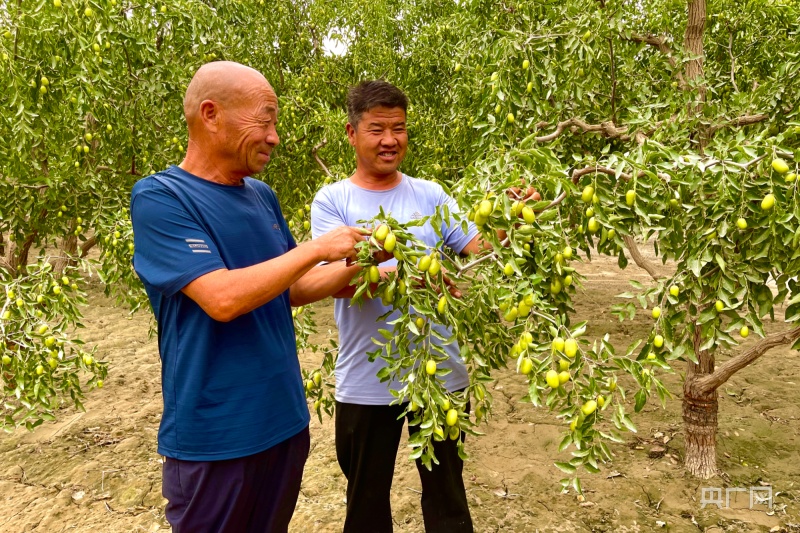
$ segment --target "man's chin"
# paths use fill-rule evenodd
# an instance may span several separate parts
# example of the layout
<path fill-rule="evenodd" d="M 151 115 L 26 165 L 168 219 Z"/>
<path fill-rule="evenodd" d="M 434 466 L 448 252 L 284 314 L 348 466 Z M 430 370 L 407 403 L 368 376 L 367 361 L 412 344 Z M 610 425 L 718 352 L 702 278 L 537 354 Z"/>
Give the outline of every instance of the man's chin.
<path fill-rule="evenodd" d="M 375 165 L 375 170 L 382 174 L 390 174 L 397 171 L 402 161 L 402 158 L 398 157 L 391 161 L 379 160 Z"/>
<path fill-rule="evenodd" d="M 270 160 L 269 155 L 264 157 L 258 157 L 250 166 L 250 170 L 252 174 L 258 174 L 264 171 L 265 167 L 266 167 Z"/>

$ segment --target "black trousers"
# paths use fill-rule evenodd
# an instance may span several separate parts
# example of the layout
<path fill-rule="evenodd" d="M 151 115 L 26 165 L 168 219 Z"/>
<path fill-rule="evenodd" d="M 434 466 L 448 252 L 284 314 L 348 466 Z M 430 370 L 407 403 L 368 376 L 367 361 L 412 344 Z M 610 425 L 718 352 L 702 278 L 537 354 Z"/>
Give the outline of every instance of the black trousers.
<path fill-rule="evenodd" d="M 406 405 L 380 406 L 360 405 L 337 402 L 335 415 L 336 449 L 338 462 L 347 479 L 347 505 L 344 533 L 379 533 L 392 532 L 390 494 L 396 457 L 405 420 L 402 415 Z M 463 462 L 457 452 L 457 441 L 448 439 L 434 443 L 435 454 L 440 463 L 429 470 L 417 459 L 416 464 L 422 484 L 421 503 L 426 533 L 473 533 L 473 527 L 462 476 Z M 410 436 L 418 431 L 418 426 L 409 426 Z"/>
<path fill-rule="evenodd" d="M 167 500 L 165 515 L 174 533 L 286 533 L 298 498 L 304 466 L 309 453 L 310 441 L 309 430 L 307 426 L 296 435 L 262 452 L 242 458 L 217 461 L 189 461 L 166 458 L 163 467 L 162 493 Z"/>

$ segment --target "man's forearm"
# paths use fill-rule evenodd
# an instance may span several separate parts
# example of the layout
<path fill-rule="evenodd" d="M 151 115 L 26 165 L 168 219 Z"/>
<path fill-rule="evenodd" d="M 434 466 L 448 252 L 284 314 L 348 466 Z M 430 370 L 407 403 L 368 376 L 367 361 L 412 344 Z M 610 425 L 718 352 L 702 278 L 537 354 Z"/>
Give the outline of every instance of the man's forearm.
<path fill-rule="evenodd" d="M 299 306 L 318 301 L 330 296 L 339 297 L 340 293 L 348 289 L 353 278 L 361 269 L 356 265 L 347 266 L 344 260 L 312 268 L 293 284 L 290 290 L 290 301 L 293 306 Z"/>
<path fill-rule="evenodd" d="M 324 259 L 325 254 L 316 243 L 313 241 L 303 244 L 285 254 L 270 260 L 248 267 L 234 270 L 222 269 L 208 273 L 196 279 L 183 288 L 183 292 L 192 299 L 215 320 L 228 321 L 253 310 L 270 301 L 288 289 L 317 264 Z"/>
<path fill-rule="evenodd" d="M 336 298 L 352 298 L 355 294 L 357 286 L 352 283 L 354 277 L 358 274 L 360 267 L 353 265 L 348 267 L 342 262 L 316 267 L 310 271 L 293 285 L 291 291 L 291 302 L 293 306 L 305 305 L 325 298 L 330 296 Z M 396 267 L 378 267 L 382 278 L 387 277 L 390 272 L 396 271 Z M 369 290 L 374 293 L 377 288 L 378 283 L 372 283 Z"/>

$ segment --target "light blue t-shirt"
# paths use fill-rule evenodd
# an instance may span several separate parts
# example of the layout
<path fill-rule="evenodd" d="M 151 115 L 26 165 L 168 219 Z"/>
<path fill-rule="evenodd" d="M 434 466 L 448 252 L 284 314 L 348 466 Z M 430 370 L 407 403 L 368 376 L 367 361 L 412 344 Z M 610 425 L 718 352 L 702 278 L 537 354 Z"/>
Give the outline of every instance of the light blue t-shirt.
<path fill-rule="evenodd" d="M 433 215 L 437 206 L 446 204 L 452 214 L 459 211 L 458 205 L 438 184 L 403 175 L 401 183 L 389 190 L 375 191 L 356 186 L 348 179 L 324 187 L 316 194 L 311 210 L 312 237 L 317 238 L 342 225 L 359 226 L 358 220 L 369 220 L 378 215 L 380 207 L 401 223 Z M 335 299 L 335 318 L 339 332 L 340 344 L 335 372 L 336 382 L 336 399 L 341 402 L 363 405 L 388 405 L 395 399 L 389 391 L 389 387 L 398 391 L 400 384 L 395 382 L 390 385 L 379 381 L 376 373 L 387 364 L 379 357 L 370 363 L 367 353 L 378 349 L 371 339 L 380 337 L 379 328 L 393 329 L 386 323 L 398 318 L 399 312 L 394 312 L 385 321 L 377 322 L 378 318 L 390 310 L 379 298 L 365 299 L 362 306 L 350 305 L 350 299 Z M 453 391 L 467 387 L 469 379 L 456 342 L 442 346 L 450 358 L 439 365 L 453 370 L 445 378 L 447 390 Z M 477 229 L 471 223 L 465 235 L 460 224 L 453 223 L 450 227 L 444 225 L 441 229 L 445 245 L 459 252 L 478 234 Z M 433 247 L 439 240 L 433 228 L 427 224 L 422 227 L 409 228 L 415 237 Z M 444 326 L 437 326 L 444 337 L 448 338 L 452 335 Z M 397 262 L 393 259 L 382 264 L 382 266 L 394 266 Z M 434 335 L 430 341 L 443 345 Z"/>

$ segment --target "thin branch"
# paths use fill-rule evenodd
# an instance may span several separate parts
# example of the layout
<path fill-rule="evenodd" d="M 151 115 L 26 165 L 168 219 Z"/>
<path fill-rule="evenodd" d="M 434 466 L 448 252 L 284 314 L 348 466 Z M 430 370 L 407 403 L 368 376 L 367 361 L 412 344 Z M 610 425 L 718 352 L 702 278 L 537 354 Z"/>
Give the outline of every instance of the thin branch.
<path fill-rule="evenodd" d="M 620 179 L 625 181 L 629 181 L 634 178 L 632 175 L 624 172 L 617 174 L 616 170 L 606 167 L 594 166 L 596 167 L 589 167 L 574 170 L 572 174 L 572 179 L 573 183 L 577 184 L 580 178 L 587 174 L 602 173 L 607 175 L 616 176 Z M 659 179 L 669 182 L 671 178 L 668 174 L 659 172 L 656 174 Z"/>
<path fill-rule="evenodd" d="M 698 395 L 710 393 L 726 382 L 733 374 L 751 364 L 765 353 L 773 348 L 783 345 L 790 344 L 800 338 L 800 327 L 788 331 L 768 336 L 759 341 L 755 346 L 735 357 L 718 366 L 713 373 L 698 379 L 691 386 L 692 392 Z"/>
<path fill-rule="evenodd" d="M 554 207 L 558 205 L 565 199 L 567 195 L 566 191 L 564 191 L 560 194 L 545 207 L 541 210 L 544 211 Z"/>
<path fill-rule="evenodd" d="M 613 176 L 617 176 L 617 172 L 613 169 L 606 167 L 600 167 L 597 166 L 593 167 L 589 167 L 574 170 L 572 174 L 572 179 L 573 183 L 577 184 L 580 178 L 588 174 L 601 173 Z M 624 181 L 628 181 L 632 179 L 632 175 L 625 173 L 620 173 L 618 177 Z"/>
<path fill-rule="evenodd" d="M 712 160 L 703 168 L 707 169 L 720 164 L 728 164 L 744 170 L 768 157 L 771 154 L 765 153 L 745 163 L 739 163 L 732 161 L 716 160 Z M 786 158 L 793 159 L 795 154 L 778 150 L 776 150 L 775 155 Z"/>
<path fill-rule="evenodd" d="M 615 56 L 613 44 L 613 39 L 608 38 L 609 45 L 610 61 L 611 91 L 611 105 L 612 121 L 616 122 L 617 113 L 616 108 L 616 100 L 617 84 L 616 73 Z M 601 2 L 602 7 L 605 8 L 605 3 Z"/>
<path fill-rule="evenodd" d="M 735 57 L 732 52 L 733 38 L 733 33 L 732 30 L 729 34 L 729 38 L 728 51 L 731 61 L 730 79 L 736 93 L 740 92 L 739 91 L 738 87 L 735 80 Z"/>
<path fill-rule="evenodd" d="M 485 255 L 463 265 L 458 267 L 458 274 L 470 269 L 484 262 L 498 257 L 496 252 L 492 251 L 492 252 Z M 507 247 L 510 243 L 510 238 L 506 237 L 500 244 L 501 247 Z"/>
<path fill-rule="evenodd" d="M 332 174 L 328 168 L 318 155 L 318 150 L 327 144 L 327 139 L 323 139 L 322 141 L 312 148 L 312 155 L 323 171 L 328 177 L 332 177 Z"/>
<path fill-rule="evenodd" d="M 615 176 L 624 181 L 628 181 L 633 178 L 631 174 L 621 173 L 617 176 L 617 172 L 613 169 L 606 167 L 585 167 L 587 168 L 573 170 L 571 177 L 573 183 L 576 184 L 579 182 L 580 178 L 588 174 L 601 173 L 608 175 Z M 560 194 L 546 206 L 540 210 L 543 211 L 554 207 L 560 204 L 567 196 L 567 192 L 565 190 Z M 657 173 L 657 176 L 664 181 L 670 181 L 671 177 L 664 173 Z"/>
<path fill-rule="evenodd" d="M 496 252 L 492 252 L 486 255 L 485 255 L 463 265 L 458 268 L 458 272 L 459 274 L 489 260 L 491 260 L 497 257 Z"/>
<path fill-rule="evenodd" d="M 51 186 L 47 185 L 31 185 L 16 183 L 14 183 L 14 186 L 19 188 L 28 189 L 36 191 L 44 191 L 46 190 Z M 8 181 L 6 181 L 6 183 L 11 183 Z"/>
<path fill-rule="evenodd" d="M 572 170 L 571 178 L 572 182 L 577 185 L 580 180 L 580 178 L 588 174 L 600 173 L 616 177 L 621 180 L 626 181 L 630 181 L 634 177 L 630 174 L 621 172 L 617 175 L 617 171 L 611 168 L 595 166 Z M 738 163 L 733 161 L 709 159 L 709 163 L 703 167 L 707 169 L 720 164 L 725 164 L 735 166 L 739 168 L 745 169 L 761 161 L 771 154 L 764 154 L 745 163 Z M 544 211 L 558 205 L 568 196 L 565 190 L 553 200 L 540 211 Z M 777 150 L 774 155 L 794 159 L 794 154 Z M 671 176 L 665 173 L 658 172 L 657 177 L 667 182 L 671 181 Z"/>
<path fill-rule="evenodd" d="M 21 28 L 17 27 L 14 33 L 14 37 L 13 56 L 15 60 L 19 59 L 18 51 L 19 43 L 19 37 L 20 29 Z M 17 9 L 16 16 L 19 17 L 22 4 L 22 0 L 17 0 Z"/>

